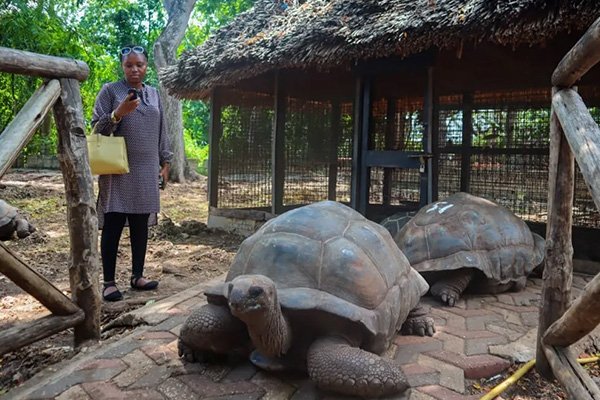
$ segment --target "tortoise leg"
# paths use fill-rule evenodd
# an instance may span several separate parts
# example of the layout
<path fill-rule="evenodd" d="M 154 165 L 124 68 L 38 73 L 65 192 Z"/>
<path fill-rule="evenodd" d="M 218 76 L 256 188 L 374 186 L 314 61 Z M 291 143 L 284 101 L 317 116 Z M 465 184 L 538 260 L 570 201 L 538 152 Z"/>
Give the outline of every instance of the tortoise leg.
<path fill-rule="evenodd" d="M 488 279 L 486 279 L 478 283 L 474 289 L 474 293 L 485 294 L 497 294 L 512 290 L 518 291 L 524 288 L 526 283 L 526 277 L 525 279 L 513 282 L 512 281 L 504 284 L 500 283 L 494 282 Z"/>
<path fill-rule="evenodd" d="M 28 236 L 33 232 L 32 227 L 26 219 L 21 217 L 17 217 L 15 220 L 16 233 L 17 233 L 18 238 L 24 238 Z"/>
<path fill-rule="evenodd" d="M 404 335 L 433 336 L 435 329 L 433 318 L 427 316 L 428 313 L 426 308 L 422 307 L 421 305 L 417 305 L 413 310 L 411 310 L 406 320 L 402 325 L 401 332 Z"/>
<path fill-rule="evenodd" d="M 251 348 L 251 344 L 246 325 L 232 315 L 226 306 L 207 304 L 192 312 L 181 328 L 178 344 L 179 355 L 191 362 L 202 361 L 208 356 L 216 354 L 247 355 Z"/>
<path fill-rule="evenodd" d="M 465 268 L 456 270 L 444 278 L 441 279 L 431 286 L 431 294 L 435 297 L 439 298 L 442 302 L 447 304 L 452 307 L 459 299 L 461 295 L 474 277 L 474 272 L 472 269 Z"/>
<path fill-rule="evenodd" d="M 377 355 L 352 346 L 344 339 L 337 337 L 326 337 L 318 339 L 310 346 L 307 356 L 307 365 L 309 376 L 322 389 L 348 395 L 370 397 L 376 397 L 403 392 L 408 388 L 408 383 L 400 367 L 390 360 L 384 359 Z"/>

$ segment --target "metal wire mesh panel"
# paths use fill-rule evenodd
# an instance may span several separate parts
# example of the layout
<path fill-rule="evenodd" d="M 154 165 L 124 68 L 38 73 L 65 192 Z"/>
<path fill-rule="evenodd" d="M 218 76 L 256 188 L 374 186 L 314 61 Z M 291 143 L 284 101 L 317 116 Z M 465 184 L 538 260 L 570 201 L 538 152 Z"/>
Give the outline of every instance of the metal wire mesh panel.
<path fill-rule="evenodd" d="M 331 102 L 308 101 L 300 99 L 287 98 L 285 130 L 285 176 L 283 205 L 302 205 L 328 199 L 329 181 L 337 178 L 338 170 L 338 156 L 336 148 L 341 129 L 339 120 L 333 121 L 333 117 L 340 118 L 340 112 L 333 113 Z M 334 126 L 337 131 L 333 132 Z"/>
<path fill-rule="evenodd" d="M 389 205 L 399 205 L 418 204 L 420 200 L 420 174 L 417 169 L 385 168 L 370 168 L 370 185 L 369 204 L 384 204 L 384 195 L 385 171 L 389 171 L 390 177 L 390 190 Z"/>
<path fill-rule="evenodd" d="M 226 105 L 221 109 L 221 121 L 223 132 L 219 145 L 218 164 L 218 208 L 253 208 L 270 207 L 272 199 L 271 142 L 273 115 L 273 108 L 265 105 L 265 96 L 247 94 L 234 104 Z"/>
<path fill-rule="evenodd" d="M 342 103 L 340 107 L 341 121 L 340 120 L 341 129 L 341 133 L 339 137 L 337 149 L 337 167 L 336 190 L 336 201 L 350 203 L 351 191 L 352 165 L 353 126 L 353 103 Z"/>
<path fill-rule="evenodd" d="M 521 218 L 534 222 L 545 222 L 547 215 L 548 155 L 534 154 L 499 154 L 489 155 L 479 154 L 471 157 L 471 194 L 490 199 L 508 208 Z"/>
<path fill-rule="evenodd" d="M 439 199 L 443 199 L 451 195 L 460 191 L 461 169 L 461 162 L 462 158 L 460 154 L 443 153 L 438 156 L 439 171 L 438 178 L 438 195 Z"/>

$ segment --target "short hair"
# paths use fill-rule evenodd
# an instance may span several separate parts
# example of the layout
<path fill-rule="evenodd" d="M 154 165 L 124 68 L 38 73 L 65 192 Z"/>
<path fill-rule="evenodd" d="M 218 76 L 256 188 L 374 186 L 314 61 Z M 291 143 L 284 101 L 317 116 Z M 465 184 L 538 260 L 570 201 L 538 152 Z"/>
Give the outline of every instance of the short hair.
<path fill-rule="evenodd" d="M 124 55 L 122 53 L 122 49 L 127 48 L 141 47 L 144 51 L 140 54 L 143 54 L 148 62 L 149 59 L 148 54 L 145 47 L 138 44 L 128 44 L 120 47 L 118 54 L 119 60 L 121 64 L 123 62 L 123 58 L 131 53 Z"/>

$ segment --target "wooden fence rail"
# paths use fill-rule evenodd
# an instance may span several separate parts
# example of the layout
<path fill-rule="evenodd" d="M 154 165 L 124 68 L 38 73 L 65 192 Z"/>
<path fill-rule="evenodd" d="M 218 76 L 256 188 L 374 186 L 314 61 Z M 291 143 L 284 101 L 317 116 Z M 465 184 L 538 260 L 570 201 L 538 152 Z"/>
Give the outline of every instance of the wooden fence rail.
<path fill-rule="evenodd" d="M 570 304 L 572 279 L 572 211 L 574 168 L 574 160 L 576 160 L 596 206 L 600 211 L 600 129 L 593 119 L 583 101 L 575 89 L 571 88 L 590 68 L 600 61 L 600 18 L 593 23 L 585 34 L 560 62 L 553 74 L 552 114 L 550 128 L 550 154 L 548 220 L 546 240 L 546 264 L 543 277 L 542 306 L 538 331 L 538 342 L 536 358 L 538 371 L 547 378 L 554 376 L 564 387 L 570 399 L 581 400 L 600 400 L 600 390 L 595 382 L 579 364 L 569 347 L 593 330 L 600 322 L 600 274 L 591 281 L 577 300 Z"/>
<path fill-rule="evenodd" d="M 0 176 L 3 176 L 15 161 L 20 151 L 25 147 L 56 101 L 60 94 L 60 84 L 58 80 L 51 80 L 40 87 L 32 96 L 11 122 L 9 123 L 0 136 Z"/>
<path fill-rule="evenodd" d="M 17 73 L 55 79 L 45 82 L 34 94 L 0 136 L 0 178 L 8 170 L 20 152 L 27 144 L 43 119 L 53 107 L 59 138 L 58 157 L 63 175 L 67 205 L 66 211 L 71 243 L 69 272 L 72 300 L 66 296 L 4 245 L 0 242 L 0 272 L 38 300 L 51 311 L 53 315 L 13 327 L 0 332 L 0 355 L 74 326 L 74 340 L 75 346 L 100 338 L 100 294 L 98 284 L 99 257 L 97 249 L 98 230 L 93 189 L 93 179 L 89 168 L 82 103 L 78 80 L 85 80 L 89 72 L 87 65 L 80 61 L 42 55 L 0 47 L 0 72 Z"/>

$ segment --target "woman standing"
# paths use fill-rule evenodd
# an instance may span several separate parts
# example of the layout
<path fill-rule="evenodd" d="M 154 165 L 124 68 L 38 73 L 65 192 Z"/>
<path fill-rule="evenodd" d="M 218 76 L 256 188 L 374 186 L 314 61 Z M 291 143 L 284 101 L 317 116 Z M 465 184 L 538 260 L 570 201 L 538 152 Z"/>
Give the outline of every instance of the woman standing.
<path fill-rule="evenodd" d="M 156 224 L 160 203 L 159 188 L 159 175 L 164 185 L 168 180 L 169 165 L 173 155 L 171 151 L 165 127 L 158 91 L 143 82 L 148 67 L 148 58 L 145 49 L 141 46 L 130 45 L 123 48 L 118 52 L 125 78 L 117 82 L 105 84 L 97 96 L 94 108 L 92 123 L 97 133 L 108 135 L 112 133 L 125 138 L 130 172 L 122 175 L 101 175 L 98 180 L 99 188 L 97 210 L 101 235 L 101 252 L 104 280 L 102 297 L 107 301 L 116 301 L 123 298 L 115 283 L 116 260 L 119 242 L 124 226 L 129 224 L 132 259 L 132 272 L 130 284 L 133 289 L 144 290 L 152 290 L 158 286 L 158 282 L 145 279 L 143 273 L 148 236 L 148 226 Z"/>

